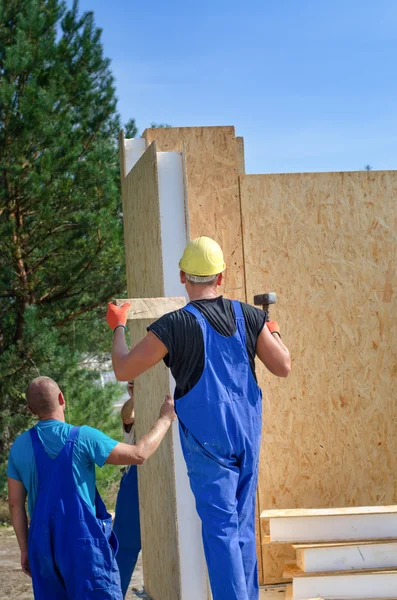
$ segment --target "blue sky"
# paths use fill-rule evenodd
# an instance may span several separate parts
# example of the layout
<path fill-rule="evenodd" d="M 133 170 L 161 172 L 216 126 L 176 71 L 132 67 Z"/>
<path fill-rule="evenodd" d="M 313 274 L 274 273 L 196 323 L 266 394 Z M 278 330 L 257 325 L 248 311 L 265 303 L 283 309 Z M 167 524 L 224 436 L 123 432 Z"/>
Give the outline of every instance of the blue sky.
<path fill-rule="evenodd" d="M 237 135 L 244 136 L 247 173 L 254 173 L 361 170 L 368 163 L 375 169 L 397 169 L 397 0 L 217 0 L 140 0 L 80 0 L 81 10 L 94 10 L 96 25 L 102 28 L 105 55 L 111 59 L 123 122 L 134 116 L 141 131 L 152 122 L 166 122 L 174 126 L 235 125 Z"/>

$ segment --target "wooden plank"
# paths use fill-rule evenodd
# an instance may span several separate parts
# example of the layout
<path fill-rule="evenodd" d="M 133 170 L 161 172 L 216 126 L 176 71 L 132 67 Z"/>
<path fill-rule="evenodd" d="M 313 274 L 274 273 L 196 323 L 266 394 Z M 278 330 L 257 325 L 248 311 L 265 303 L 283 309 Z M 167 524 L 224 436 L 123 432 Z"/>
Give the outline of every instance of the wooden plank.
<path fill-rule="evenodd" d="M 339 574 L 307 574 L 307 576 L 295 576 L 293 580 L 293 600 L 300 600 L 308 598 L 320 597 L 326 599 L 343 599 L 348 600 L 380 598 L 395 598 L 397 586 L 397 571 L 378 570 L 373 572 L 360 571 L 355 573 L 349 572 L 343 572 Z"/>
<path fill-rule="evenodd" d="M 172 435 L 170 431 L 153 457 L 138 469 L 141 529 L 145 590 L 150 597 L 168 600 L 181 600 L 181 583 L 176 514 L 175 473 Z M 163 260 L 162 256 L 156 147 L 153 143 L 122 182 L 123 212 L 128 294 L 132 297 L 164 297 Z M 161 363 L 140 377 L 135 382 L 137 438 L 142 436 L 154 425 L 164 394 L 171 391 L 168 369 Z M 132 340 L 140 340 L 146 333 L 146 327 L 151 321 L 141 319 L 128 322 Z M 120 163 L 124 164 L 123 149 Z"/>
<path fill-rule="evenodd" d="M 336 542 L 324 542 L 306 543 L 292 544 L 292 547 L 296 550 L 330 548 L 350 546 L 354 546 L 357 544 L 357 540 L 351 541 L 345 541 L 341 540 Z M 397 538 L 393 538 L 385 540 L 377 538 L 378 539 L 364 540 L 359 540 L 360 545 L 364 545 L 368 546 L 380 544 L 393 544 L 397 543 Z"/>
<path fill-rule="evenodd" d="M 392 505 L 390 506 L 378 506 L 356 507 L 323 508 L 301 509 L 275 509 L 262 511 L 260 515 L 262 519 L 291 519 L 311 517 L 341 517 L 345 516 L 349 517 L 353 515 L 367 515 L 390 514 L 397 514 L 397 505 Z M 315 522 L 312 523 L 315 527 Z"/>
<path fill-rule="evenodd" d="M 221 246 L 225 254 L 227 265 L 222 290 L 225 296 L 244 301 L 246 300 L 245 289 L 240 204 L 237 169 L 236 137 L 234 127 L 192 127 L 190 128 L 178 128 L 148 129 L 143 134 L 149 144 L 155 139 L 158 151 L 168 151 L 185 152 L 187 193 L 187 206 L 191 239 L 201 235 L 206 235 L 216 240 Z"/>
<path fill-rule="evenodd" d="M 163 260 L 164 291 L 166 297 L 181 296 L 187 296 L 185 287 L 181 284 L 178 264 L 187 242 L 187 229 L 185 205 L 184 170 L 182 153 L 176 152 L 157 152 L 160 207 L 161 237 Z M 184 459 L 180 443 L 178 422 L 174 422 L 173 427 L 174 456 L 179 552 L 182 596 L 183 600 L 210 600 L 209 588 L 207 584 L 207 573 L 201 534 L 202 529 L 200 520 L 197 514 L 194 497 L 191 491 Z M 171 389 L 175 388 L 175 383 L 169 370 L 169 377 Z M 158 493 L 163 493 L 159 487 Z"/>
<path fill-rule="evenodd" d="M 293 598 L 293 588 L 292 584 L 288 584 L 286 588 L 285 600 L 292 600 Z"/>
<path fill-rule="evenodd" d="M 248 299 L 268 288 L 277 292 L 278 300 L 272 314 L 279 322 L 284 341 L 290 348 L 293 360 L 292 374 L 285 382 L 272 377 L 258 364 L 259 381 L 263 390 L 263 436 L 259 483 L 260 510 L 310 507 L 389 505 L 397 502 L 397 483 L 390 474 L 397 472 L 397 439 L 393 425 L 397 419 L 397 321 L 395 317 L 397 306 L 397 171 L 375 172 L 269 175 L 244 175 L 240 177 L 245 262 Z M 291 557 L 292 550 L 285 546 L 264 547 L 265 581 L 280 581 L 280 562 Z"/>
<path fill-rule="evenodd" d="M 237 163 L 237 171 L 239 175 L 244 174 L 245 174 L 245 160 L 244 145 L 244 141 L 243 137 L 236 137 L 236 141 Z"/>
<path fill-rule="evenodd" d="M 277 586 L 271 586 L 261 587 L 259 593 L 259 600 L 288 600 L 286 594 L 286 589 L 287 589 L 285 585 L 279 585 Z"/>
<path fill-rule="evenodd" d="M 289 564 L 285 566 L 283 573 L 283 578 L 288 579 L 293 578 L 294 581 L 297 578 L 327 577 L 331 574 L 336 577 L 346 577 L 350 575 L 364 574 L 371 575 L 391 573 L 397 575 L 397 569 L 392 569 L 387 567 L 376 569 L 361 569 L 348 571 L 344 570 L 336 571 L 331 573 L 327 571 L 325 572 L 316 572 L 315 574 L 302 571 L 296 564 Z"/>
<path fill-rule="evenodd" d="M 263 584 L 263 563 L 262 550 L 261 545 L 262 547 L 261 534 L 261 527 L 259 513 L 259 504 L 258 493 L 256 493 L 256 499 L 255 516 L 256 524 L 255 522 L 256 530 L 256 546 L 258 562 L 258 578 L 260 583 Z"/>
<path fill-rule="evenodd" d="M 393 542 L 357 543 L 317 545 L 310 546 L 306 545 L 296 549 L 296 564 L 302 571 L 309 572 L 330 572 L 346 570 L 372 569 L 385 568 L 397 568 L 397 541 L 393 539 Z"/>
<path fill-rule="evenodd" d="M 314 519 L 311 517 L 277 518 L 270 519 L 270 537 L 273 542 L 297 542 L 340 541 L 397 538 L 397 513 L 384 512 L 367 515 L 360 514 L 329 516 L 322 517 L 318 516 Z"/>
<path fill-rule="evenodd" d="M 147 319 L 152 320 L 157 319 L 170 312 L 183 308 L 186 304 L 186 299 L 183 297 L 165 297 L 163 298 L 141 298 L 119 299 L 115 300 L 116 304 L 120 306 L 127 302 L 131 304 L 127 314 L 127 320 L 140 319 Z"/>

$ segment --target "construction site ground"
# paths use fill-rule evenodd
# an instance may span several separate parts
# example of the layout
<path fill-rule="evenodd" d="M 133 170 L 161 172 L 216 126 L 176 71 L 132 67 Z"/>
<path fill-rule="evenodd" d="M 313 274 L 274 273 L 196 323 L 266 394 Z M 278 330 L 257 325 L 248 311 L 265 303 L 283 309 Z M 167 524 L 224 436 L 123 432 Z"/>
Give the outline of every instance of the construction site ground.
<path fill-rule="evenodd" d="M 12 528 L 8 527 L 0 527 L 0 600 L 33 600 L 33 595 L 30 579 L 20 570 L 20 556 L 17 541 Z M 135 570 L 131 584 L 129 593 L 126 600 L 148 599 L 143 590 L 143 575 L 141 557 L 140 557 Z M 261 589 L 261 600 L 284 600 L 284 590 L 283 586 L 274 586 Z"/>

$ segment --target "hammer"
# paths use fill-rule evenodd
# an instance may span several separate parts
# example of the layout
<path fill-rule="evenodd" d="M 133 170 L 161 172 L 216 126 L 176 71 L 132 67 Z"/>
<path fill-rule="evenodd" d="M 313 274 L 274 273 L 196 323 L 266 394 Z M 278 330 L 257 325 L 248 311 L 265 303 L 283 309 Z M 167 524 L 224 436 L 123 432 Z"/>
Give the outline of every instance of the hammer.
<path fill-rule="evenodd" d="M 254 305 L 263 307 L 262 308 L 262 310 L 266 312 L 266 321 L 269 321 L 269 305 L 277 303 L 276 302 L 277 298 L 276 293 L 265 293 L 263 294 L 255 295 L 254 298 Z"/>

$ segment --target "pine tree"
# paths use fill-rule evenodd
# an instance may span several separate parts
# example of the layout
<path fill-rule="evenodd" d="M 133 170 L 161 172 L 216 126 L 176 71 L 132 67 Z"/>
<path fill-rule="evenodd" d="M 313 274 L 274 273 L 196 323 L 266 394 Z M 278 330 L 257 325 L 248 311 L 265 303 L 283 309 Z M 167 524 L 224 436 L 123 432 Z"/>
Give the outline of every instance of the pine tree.
<path fill-rule="evenodd" d="M 28 381 L 39 374 L 51 376 L 59 382 L 69 402 L 70 416 L 94 426 L 112 424 L 111 405 L 119 392 L 113 387 L 101 391 L 95 384 L 95 374 L 81 368 L 81 354 L 88 353 L 98 356 L 111 348 L 111 338 L 104 322 L 104 309 L 109 299 L 125 294 L 125 272 L 118 170 L 117 138 L 119 126 L 114 85 L 108 61 L 103 55 L 99 29 L 95 26 L 92 12 L 79 16 L 77 0 L 70 11 L 61 0 L 0 0 L 0 450 L 3 467 L 10 442 L 28 423 L 24 393 Z"/>

